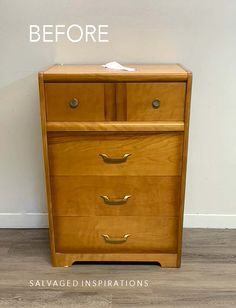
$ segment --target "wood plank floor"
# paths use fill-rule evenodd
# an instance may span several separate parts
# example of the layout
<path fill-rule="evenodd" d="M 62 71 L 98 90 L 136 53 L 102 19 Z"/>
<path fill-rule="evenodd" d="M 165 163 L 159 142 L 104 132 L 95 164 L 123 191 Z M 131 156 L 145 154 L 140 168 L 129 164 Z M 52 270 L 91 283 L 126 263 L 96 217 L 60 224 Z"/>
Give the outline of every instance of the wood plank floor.
<path fill-rule="evenodd" d="M 178 269 L 163 269 L 156 265 L 150 264 L 86 264 L 74 265 L 69 268 L 54 268 L 50 266 L 47 230 L 43 229 L 0 229 L 0 307 L 83 307 L 87 308 L 112 307 L 205 307 L 236 307 L 236 230 L 196 229 L 184 229 L 182 268 Z M 128 283 L 147 280 L 148 286 L 144 287 L 137 286 L 87 287 L 80 286 L 86 280 L 93 280 L 97 283 L 111 280 L 111 282 L 124 280 Z M 67 279 L 71 283 L 80 283 L 76 287 L 67 286 L 62 287 L 58 286 L 35 286 L 37 281 L 47 283 L 53 282 L 62 283 Z M 31 280 L 34 285 L 30 287 Z"/>

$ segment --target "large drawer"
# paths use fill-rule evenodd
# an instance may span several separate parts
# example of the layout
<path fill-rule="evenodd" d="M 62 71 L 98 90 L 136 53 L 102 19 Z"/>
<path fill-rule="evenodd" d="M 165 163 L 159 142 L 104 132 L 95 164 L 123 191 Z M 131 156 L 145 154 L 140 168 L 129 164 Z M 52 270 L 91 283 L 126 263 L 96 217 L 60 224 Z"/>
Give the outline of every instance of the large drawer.
<path fill-rule="evenodd" d="M 182 159 L 183 133 L 160 133 L 138 134 L 101 134 L 87 134 L 71 133 L 50 133 L 48 136 L 48 143 L 50 174 L 53 175 L 132 175 L 148 175 L 171 176 L 177 176 L 181 175 Z"/>
<path fill-rule="evenodd" d="M 186 83 L 182 82 L 164 82 L 162 83 L 127 83 L 126 87 L 127 91 L 127 120 L 130 121 L 184 121 L 185 97 L 186 87 Z"/>
<path fill-rule="evenodd" d="M 180 177 L 137 176 L 51 176 L 51 196 L 53 207 L 53 214 L 57 216 L 148 216 L 178 216 L 179 210 Z"/>
<path fill-rule="evenodd" d="M 177 240 L 178 222 L 176 218 L 141 217 L 127 217 L 123 216 L 117 217 L 107 217 L 54 217 L 55 238 L 56 252 L 69 253 L 125 253 L 157 253 L 159 252 L 172 253 L 177 251 Z"/>
<path fill-rule="evenodd" d="M 50 121 L 94 121 L 104 121 L 104 84 L 100 83 L 46 83 L 45 86 L 46 106 L 47 120 Z"/>

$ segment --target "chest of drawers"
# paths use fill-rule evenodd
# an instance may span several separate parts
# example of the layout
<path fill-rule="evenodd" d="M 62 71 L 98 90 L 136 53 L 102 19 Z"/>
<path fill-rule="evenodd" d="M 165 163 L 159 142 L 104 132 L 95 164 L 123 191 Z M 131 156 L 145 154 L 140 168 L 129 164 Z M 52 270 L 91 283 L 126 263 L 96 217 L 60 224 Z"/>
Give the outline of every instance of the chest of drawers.
<path fill-rule="evenodd" d="M 39 81 L 45 172 L 48 206 L 49 230 L 52 262 L 53 266 L 69 266 L 76 261 L 136 261 L 157 262 L 164 267 L 179 267 L 181 262 L 181 250 L 185 181 L 191 86 L 191 73 L 179 65 L 160 65 L 131 65 L 137 69 L 133 72 L 112 71 L 97 65 L 56 65 L 39 73 Z"/>

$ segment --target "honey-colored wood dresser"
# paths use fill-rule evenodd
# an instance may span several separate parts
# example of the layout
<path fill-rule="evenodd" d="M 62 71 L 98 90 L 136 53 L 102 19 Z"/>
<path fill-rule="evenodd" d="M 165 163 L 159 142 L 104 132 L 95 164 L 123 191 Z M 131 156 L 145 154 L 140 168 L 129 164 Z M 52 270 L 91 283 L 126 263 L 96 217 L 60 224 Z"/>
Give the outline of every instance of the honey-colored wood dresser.
<path fill-rule="evenodd" d="M 176 64 L 157 64 L 153 65 L 129 65 L 137 69 L 133 72 L 109 70 L 98 65 L 55 65 L 39 74 L 42 129 L 49 221 L 49 228 L 52 262 L 53 266 L 70 266 L 76 261 L 133 261 L 158 262 L 164 267 L 179 267 L 181 262 L 181 248 L 187 151 L 190 102 L 191 84 L 191 72 Z"/>

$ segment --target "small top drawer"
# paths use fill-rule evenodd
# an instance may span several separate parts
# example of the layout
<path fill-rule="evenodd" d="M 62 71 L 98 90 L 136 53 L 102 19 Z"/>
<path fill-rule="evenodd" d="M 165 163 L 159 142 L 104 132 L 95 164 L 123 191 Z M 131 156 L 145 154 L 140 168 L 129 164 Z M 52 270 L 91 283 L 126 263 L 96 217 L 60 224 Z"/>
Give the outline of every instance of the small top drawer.
<path fill-rule="evenodd" d="M 46 83 L 45 86 L 46 105 L 47 121 L 69 121 L 104 121 L 104 84 L 100 83 Z"/>
<path fill-rule="evenodd" d="M 128 83 L 126 87 L 127 91 L 127 121 L 180 121 L 184 120 L 184 114 L 185 96 L 186 86 L 185 82 L 163 82 L 159 83 Z"/>

